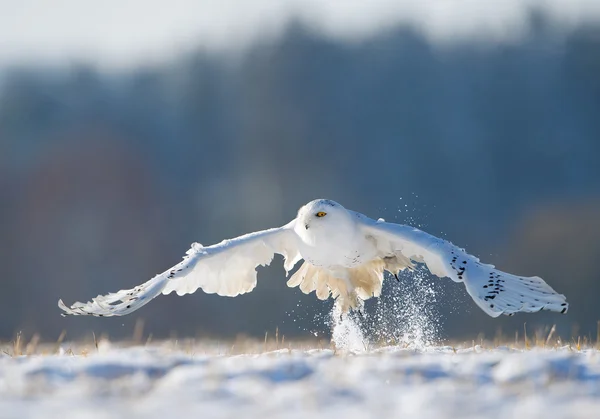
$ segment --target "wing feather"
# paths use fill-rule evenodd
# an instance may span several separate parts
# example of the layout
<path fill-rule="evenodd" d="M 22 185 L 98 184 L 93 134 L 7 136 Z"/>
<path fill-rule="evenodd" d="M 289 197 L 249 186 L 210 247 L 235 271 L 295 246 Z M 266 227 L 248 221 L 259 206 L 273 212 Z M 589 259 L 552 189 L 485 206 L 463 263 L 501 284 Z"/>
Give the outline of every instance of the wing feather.
<path fill-rule="evenodd" d="M 210 246 L 205 247 L 198 243 L 193 243 L 180 263 L 135 288 L 99 296 L 86 303 L 77 302 L 68 308 L 60 299 L 58 305 L 66 315 L 120 316 L 134 312 L 160 294 L 175 292 L 179 295 L 192 293 L 200 288 L 205 292 L 232 297 L 252 291 L 256 285 L 256 267 L 269 265 L 276 253 L 284 256 L 284 267 L 288 273 L 301 258 L 298 250 L 292 222 L 282 227 L 251 233 Z"/>
<path fill-rule="evenodd" d="M 490 316 L 496 317 L 502 314 L 511 315 L 517 312 L 536 312 L 542 310 L 547 310 L 566 313 L 569 307 L 564 295 L 558 293 L 542 279 L 538 277 L 521 277 L 498 270 L 492 265 L 484 264 L 477 258 L 467 253 L 462 249 L 445 240 L 438 238 L 413 227 L 373 220 L 361 215 L 357 215 L 360 224 L 367 235 L 374 238 L 381 258 L 399 254 L 416 262 L 424 263 L 433 274 L 439 277 L 448 277 L 457 282 L 463 282 L 468 292 L 478 306 Z"/>

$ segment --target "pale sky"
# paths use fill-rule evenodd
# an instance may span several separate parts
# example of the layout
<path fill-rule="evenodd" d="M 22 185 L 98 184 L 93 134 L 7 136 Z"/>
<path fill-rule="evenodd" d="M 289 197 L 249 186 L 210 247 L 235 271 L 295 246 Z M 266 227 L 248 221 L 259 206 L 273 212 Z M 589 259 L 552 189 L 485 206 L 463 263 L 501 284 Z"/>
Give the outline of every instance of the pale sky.
<path fill-rule="evenodd" d="M 0 0 L 0 67 L 12 63 L 88 61 L 104 67 L 122 68 L 145 62 L 163 61 L 183 51 L 200 46 L 213 50 L 242 48 L 258 38 L 279 35 L 291 19 L 300 19 L 332 37 L 356 40 L 401 22 L 412 23 L 433 41 L 444 42 L 471 36 L 505 40 L 519 36 L 528 10 L 537 5 L 560 24 L 567 27 L 591 20 L 600 20 L 600 0 L 413 0 L 409 1 L 345 0 L 117 0 Z"/>

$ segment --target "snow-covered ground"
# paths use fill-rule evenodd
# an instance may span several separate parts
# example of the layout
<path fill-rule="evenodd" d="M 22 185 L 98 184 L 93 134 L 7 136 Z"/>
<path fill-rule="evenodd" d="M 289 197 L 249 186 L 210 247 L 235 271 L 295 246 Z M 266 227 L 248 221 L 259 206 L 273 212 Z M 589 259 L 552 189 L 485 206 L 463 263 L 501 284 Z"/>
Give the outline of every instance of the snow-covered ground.
<path fill-rule="evenodd" d="M 439 343 L 440 315 L 436 312 L 437 285 L 425 276 L 414 273 L 401 284 L 387 284 L 384 295 L 361 313 L 342 317 L 339 311 L 316 316 L 316 331 L 306 331 L 322 337 L 323 328 L 332 330 L 333 350 L 326 339 L 303 344 L 269 338 L 268 342 L 239 342 L 231 343 L 180 341 L 133 346 L 117 345 L 101 340 L 99 344 L 63 343 L 61 348 L 39 345 L 31 356 L 9 356 L 24 350 L 7 347 L 0 354 L 0 418 L 168 418 L 365 418 L 517 418 L 600 418 L 600 351 L 591 348 L 579 350 L 556 339 L 549 346 L 525 350 L 522 339 L 518 347 L 496 346 L 450 347 Z M 291 319 L 314 315 L 300 307 L 289 314 Z"/>
<path fill-rule="evenodd" d="M 523 350 L 500 347 L 489 349 L 478 346 L 461 349 L 443 346 L 414 349 L 387 347 L 360 352 L 325 349 L 284 349 L 251 354 L 229 355 L 231 348 L 212 346 L 186 348 L 167 345 L 120 347 L 102 344 L 85 355 L 74 355 L 70 352 L 54 355 L 0 356 L 0 418 L 7 418 L 179 418 L 183 417 L 212 418 L 242 417 L 247 418 L 362 418 L 366 417 L 423 418 L 549 418 L 600 417 L 600 352 L 592 349 L 578 351 L 569 347 Z"/>

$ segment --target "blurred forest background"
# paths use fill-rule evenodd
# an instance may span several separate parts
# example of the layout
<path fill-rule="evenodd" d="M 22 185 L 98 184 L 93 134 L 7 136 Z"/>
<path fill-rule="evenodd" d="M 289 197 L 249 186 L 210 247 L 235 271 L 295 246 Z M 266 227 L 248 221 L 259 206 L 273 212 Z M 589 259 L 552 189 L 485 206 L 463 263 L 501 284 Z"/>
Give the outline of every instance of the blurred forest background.
<path fill-rule="evenodd" d="M 432 279 L 444 295 L 438 296 L 445 338 L 469 338 L 482 331 L 491 337 L 499 327 L 509 334 L 528 325 L 558 324 L 564 338 L 576 333 L 595 335 L 600 313 L 600 273 L 596 266 L 600 253 L 600 22 L 563 29 L 552 24 L 542 12 L 531 12 L 524 36 L 515 41 L 495 42 L 472 38 L 439 46 L 408 25 L 399 24 L 351 43 L 328 37 L 299 22 L 291 22 L 281 36 L 265 39 L 233 54 L 191 50 L 169 61 L 110 73 L 87 64 L 7 66 L 1 70 L 0 99 L 0 264 L 3 273 L 0 297 L 0 339 L 10 339 L 18 331 L 54 340 L 64 328 L 73 337 L 105 332 L 116 338 L 129 336 L 138 317 L 146 319 L 146 331 L 163 338 L 171 335 L 232 337 L 241 333 L 259 336 L 277 327 L 288 337 L 307 337 L 312 311 L 325 312 L 328 306 L 285 286 L 284 270 L 278 260 L 269 268 L 261 268 L 255 292 L 232 299 L 197 293 L 183 297 L 164 296 L 125 318 L 61 318 L 56 303 L 60 297 L 69 303 L 138 284 L 178 262 L 193 241 L 209 244 L 237 235 L 286 223 L 307 200 L 326 197 L 375 218 L 411 223 L 450 240 L 499 268 L 523 275 L 539 275 L 570 300 L 568 316 L 547 313 L 492 319 L 481 313 L 460 285 L 445 279 Z"/>

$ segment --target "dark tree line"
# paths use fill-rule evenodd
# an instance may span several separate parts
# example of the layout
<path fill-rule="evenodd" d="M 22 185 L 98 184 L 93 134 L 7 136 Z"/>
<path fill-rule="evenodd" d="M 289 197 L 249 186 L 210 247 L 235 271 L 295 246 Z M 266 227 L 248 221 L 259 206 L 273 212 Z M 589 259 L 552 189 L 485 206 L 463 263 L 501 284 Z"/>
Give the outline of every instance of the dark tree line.
<path fill-rule="evenodd" d="M 586 26 L 567 31 L 556 29 L 539 16 L 532 18 L 528 35 L 517 43 L 501 44 L 473 41 L 443 46 L 433 45 L 411 28 L 401 27 L 352 45 L 328 40 L 294 23 L 282 38 L 257 45 L 234 58 L 198 52 L 162 66 L 137 69 L 127 73 L 102 73 L 86 65 L 59 68 L 13 68 L 6 72 L 0 98 L 0 265 L 3 271 L 3 291 L 0 297 L 0 338 L 9 339 L 16 330 L 37 331 L 50 340 L 66 327 L 74 337 L 90 329 L 108 331 L 114 336 L 128 336 L 138 314 L 124 319 L 61 319 L 55 302 L 60 296 L 68 302 L 139 284 L 178 261 L 193 240 L 206 244 L 289 221 L 303 202 L 326 196 L 374 217 L 421 223 L 433 234 L 440 234 L 502 268 L 526 275 L 539 275 L 570 297 L 572 308 L 569 316 L 539 315 L 525 319 L 529 324 L 558 323 L 566 337 L 575 323 L 583 334 L 593 332 L 600 313 L 595 296 L 600 295 L 600 276 L 595 268 L 600 242 L 600 26 Z M 171 333 L 231 336 L 237 333 L 261 334 L 278 326 L 289 335 L 304 335 L 305 320 L 292 321 L 288 314 L 300 300 L 304 311 L 326 309 L 295 290 L 286 290 L 283 268 L 262 269 L 256 292 L 233 300 L 200 294 L 184 297 L 164 297 L 139 312 L 159 337 Z M 485 318 L 459 288 L 447 280 L 439 286 L 448 293 L 440 298 L 448 336 L 461 337 L 482 331 L 520 327 L 525 318 L 494 320 Z M 407 219 L 405 203 L 415 210 Z"/>

